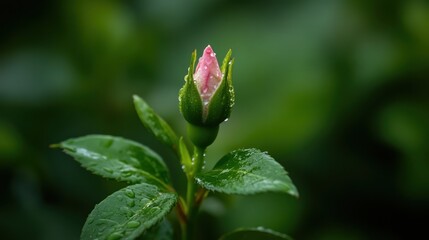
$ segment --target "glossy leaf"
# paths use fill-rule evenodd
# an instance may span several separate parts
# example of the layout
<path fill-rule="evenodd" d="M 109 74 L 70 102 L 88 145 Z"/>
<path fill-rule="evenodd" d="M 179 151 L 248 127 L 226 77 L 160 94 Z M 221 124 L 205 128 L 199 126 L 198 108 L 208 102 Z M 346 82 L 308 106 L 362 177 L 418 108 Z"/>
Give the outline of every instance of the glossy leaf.
<path fill-rule="evenodd" d="M 134 95 L 133 98 L 136 111 L 141 121 L 145 127 L 147 129 L 159 140 L 163 143 L 167 145 L 176 150 L 178 142 L 178 137 L 166 121 L 159 116 L 143 99 L 136 95 Z"/>
<path fill-rule="evenodd" d="M 297 189 L 293 184 L 287 173 L 280 164 L 276 162 L 273 158 L 266 153 L 256 149 L 243 149 L 233 151 L 222 158 L 215 166 L 212 170 L 200 174 L 196 177 L 196 181 L 203 187 L 209 190 L 221 192 L 229 194 L 251 194 L 270 191 L 275 192 L 283 192 L 288 193 L 294 196 L 298 196 Z"/>
<path fill-rule="evenodd" d="M 173 193 L 164 192 L 154 185 L 144 183 L 130 186 L 129 186 L 118 191 L 109 196 L 96 206 L 88 217 L 82 230 L 81 237 L 82 240 L 103 239 L 134 239 L 139 236 L 145 231 L 160 222 L 171 210 L 174 206 L 177 200 L 177 196 Z"/>
<path fill-rule="evenodd" d="M 145 182 L 149 182 L 161 186 L 169 182 L 168 170 L 161 157 L 147 147 L 136 142 L 118 137 L 103 135 L 90 135 L 82 137 L 67 140 L 57 145 L 62 148 L 66 153 L 74 157 L 82 166 L 95 174 L 112 179 L 134 183 Z"/>
<path fill-rule="evenodd" d="M 158 224 L 147 231 L 140 239 L 145 240 L 172 240 L 173 238 L 173 228 L 169 221 L 165 219 L 163 221 Z"/>
<path fill-rule="evenodd" d="M 191 158 L 189 154 L 188 150 L 184 142 L 183 137 L 181 137 L 179 141 L 179 145 L 180 159 L 182 166 L 183 169 L 185 173 L 190 173 L 192 170 L 192 163 Z"/>
<path fill-rule="evenodd" d="M 267 240 L 292 240 L 290 237 L 284 234 L 276 232 L 272 230 L 260 227 L 256 228 L 244 229 L 238 229 L 221 237 L 219 240 L 262 240 L 260 239 Z"/>

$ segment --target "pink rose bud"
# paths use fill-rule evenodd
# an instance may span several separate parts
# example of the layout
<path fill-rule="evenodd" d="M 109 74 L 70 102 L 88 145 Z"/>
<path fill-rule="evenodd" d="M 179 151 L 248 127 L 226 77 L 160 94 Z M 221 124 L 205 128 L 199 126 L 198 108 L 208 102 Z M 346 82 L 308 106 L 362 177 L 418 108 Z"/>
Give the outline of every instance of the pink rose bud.
<path fill-rule="evenodd" d="M 193 75 L 194 80 L 196 83 L 201 97 L 203 102 L 205 113 L 207 110 L 207 106 L 211 98 L 222 80 L 222 74 L 219 67 L 218 62 L 216 58 L 216 55 L 209 44 L 205 49 L 203 55 L 199 59 L 199 61 L 195 71 L 197 71 Z"/>
<path fill-rule="evenodd" d="M 194 74 L 194 68 L 196 60 L 196 50 L 192 54 L 191 61 L 188 73 L 185 77 L 185 84 L 179 93 L 179 104 L 180 110 L 185 119 L 191 124 L 188 127 L 192 129 L 199 128 L 200 130 L 193 131 L 194 143 L 199 142 L 201 146 L 208 144 L 210 137 L 204 137 L 208 135 L 216 136 L 219 124 L 226 120 L 230 115 L 231 109 L 234 102 L 234 93 L 231 80 L 232 72 L 233 59 L 231 59 L 231 50 L 229 50 L 220 68 L 214 52 L 210 45 L 208 45 L 200 58 Z M 205 131 L 208 131 L 207 134 L 201 134 Z M 212 129 L 214 133 L 211 135 Z"/>

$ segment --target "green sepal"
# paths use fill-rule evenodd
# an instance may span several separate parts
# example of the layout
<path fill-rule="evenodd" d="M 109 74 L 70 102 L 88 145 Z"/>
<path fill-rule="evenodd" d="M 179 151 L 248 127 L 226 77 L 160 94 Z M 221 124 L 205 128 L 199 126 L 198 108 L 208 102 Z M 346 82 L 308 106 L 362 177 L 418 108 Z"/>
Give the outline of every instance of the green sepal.
<path fill-rule="evenodd" d="M 221 69 L 223 75 L 222 80 L 219 86 L 209 102 L 207 117 L 204 122 L 204 126 L 214 126 L 218 125 L 224 121 L 229 118 L 234 101 L 234 90 L 232 84 L 232 71 L 233 59 L 231 59 L 232 52 L 230 48 L 224 59 Z"/>
<path fill-rule="evenodd" d="M 188 73 L 185 77 L 185 84 L 179 92 L 179 107 L 182 114 L 186 121 L 195 125 L 203 125 L 203 105 L 202 100 L 195 82 L 193 78 L 194 71 L 195 67 L 196 57 L 196 50 L 194 50 L 191 57 L 190 65 L 188 69 Z"/>

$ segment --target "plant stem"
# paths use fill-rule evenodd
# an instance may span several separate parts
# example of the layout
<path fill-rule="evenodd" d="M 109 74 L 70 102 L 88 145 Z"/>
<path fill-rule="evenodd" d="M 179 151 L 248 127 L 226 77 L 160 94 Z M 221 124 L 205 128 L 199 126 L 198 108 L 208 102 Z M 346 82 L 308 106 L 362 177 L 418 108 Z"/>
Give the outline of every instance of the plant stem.
<path fill-rule="evenodd" d="M 177 202 L 176 210 L 177 214 L 181 229 L 182 239 L 187 239 L 186 234 L 186 224 L 187 220 L 186 211 L 187 213 L 186 206 L 187 208 L 186 203 L 182 197 L 179 197 L 178 204 Z"/>
<path fill-rule="evenodd" d="M 187 220 L 185 233 L 181 236 L 186 240 L 191 240 L 194 238 L 195 220 L 198 210 L 200 204 L 196 205 L 196 192 L 198 187 L 194 179 L 195 175 L 199 173 L 202 169 L 204 162 L 204 155 L 205 149 L 197 148 L 199 147 L 194 147 L 193 157 L 192 158 L 193 164 L 193 168 L 192 173 L 188 174 L 187 181 L 187 211 L 188 209 L 187 216 Z"/>

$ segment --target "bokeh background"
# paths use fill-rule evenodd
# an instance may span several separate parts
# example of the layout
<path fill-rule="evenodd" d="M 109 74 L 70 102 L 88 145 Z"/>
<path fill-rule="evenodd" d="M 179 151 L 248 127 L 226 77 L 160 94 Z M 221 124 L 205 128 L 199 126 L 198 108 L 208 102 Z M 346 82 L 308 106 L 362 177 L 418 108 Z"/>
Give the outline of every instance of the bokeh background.
<path fill-rule="evenodd" d="M 122 186 L 89 174 L 68 156 L 47 146 L 69 138 L 94 133 L 117 135 L 143 142 L 160 153 L 171 168 L 176 187 L 183 190 L 184 179 L 174 156 L 145 131 L 134 111 L 130 95 L 139 94 L 183 135 L 185 125 L 179 113 L 177 95 L 187 69 L 191 51 L 196 48 L 200 52 L 210 43 L 221 59 L 230 47 L 236 59 L 233 77 L 236 93 L 236 104 L 230 120 L 222 125 L 218 140 L 208 151 L 209 167 L 226 152 L 241 147 L 256 147 L 267 151 L 287 169 L 302 195 L 297 199 L 280 194 L 229 197 L 222 195 L 211 195 L 203 207 L 200 230 L 205 233 L 204 239 L 215 239 L 225 232 L 240 226 L 248 227 L 265 226 L 290 235 L 297 239 L 409 239 L 412 235 L 425 232 L 424 221 L 429 213 L 429 2 L 416 0 L 400 1 L 315 0 L 293 1 L 268 0 L 260 1 L 138 0 L 122 1 L 90 0 L 2 1 L 0 9 L 0 239 L 78 239 L 85 218 L 97 202 Z"/>

